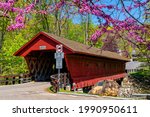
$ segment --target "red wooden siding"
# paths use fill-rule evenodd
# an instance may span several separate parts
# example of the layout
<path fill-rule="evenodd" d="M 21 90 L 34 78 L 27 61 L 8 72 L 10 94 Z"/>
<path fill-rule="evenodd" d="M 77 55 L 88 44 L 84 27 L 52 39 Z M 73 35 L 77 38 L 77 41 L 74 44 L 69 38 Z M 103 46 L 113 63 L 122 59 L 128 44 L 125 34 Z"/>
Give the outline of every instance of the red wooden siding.
<path fill-rule="evenodd" d="M 37 80 L 46 80 L 50 78 L 50 75 L 54 74 L 55 68 L 54 70 L 55 63 L 54 54 L 56 50 L 56 48 L 55 48 L 57 44 L 62 44 L 63 46 L 63 50 L 65 54 L 65 59 L 64 63 L 66 63 L 67 64 L 63 67 L 65 68 L 63 72 L 69 72 L 71 77 L 71 83 L 76 83 L 78 88 L 80 88 L 93 85 L 97 82 L 102 80 L 115 79 L 121 78 L 125 76 L 125 62 L 129 60 L 128 59 L 115 53 L 107 51 L 101 51 L 97 48 L 92 47 L 90 48 L 86 45 L 56 36 L 52 34 L 50 34 L 43 32 L 39 32 L 39 33 L 17 51 L 14 55 L 17 56 L 22 56 L 25 58 L 31 73 Z M 41 50 L 39 46 L 44 46 L 47 47 Z"/>
<path fill-rule="evenodd" d="M 42 46 L 46 46 L 46 49 L 43 50 L 56 50 L 56 45 L 59 44 L 55 41 L 53 40 L 56 40 L 51 37 L 47 37 L 44 35 L 40 35 L 36 38 L 33 38 L 33 39 L 30 43 L 26 44 L 13 55 L 19 56 L 17 55 L 25 57 L 27 55 L 31 52 L 37 50 L 41 51 L 39 47 Z M 69 51 L 69 48 L 64 47 L 63 49 L 64 53 L 72 53 L 70 49 Z"/>
<path fill-rule="evenodd" d="M 102 58 L 96 58 L 87 56 L 79 55 L 66 55 L 66 60 L 67 66 L 72 78 L 73 82 L 77 84 L 77 87 L 82 87 L 94 85 L 96 82 L 108 79 L 116 79 L 124 77 L 125 75 L 124 67 L 123 67 L 125 63 L 120 61 L 116 61 Z"/>

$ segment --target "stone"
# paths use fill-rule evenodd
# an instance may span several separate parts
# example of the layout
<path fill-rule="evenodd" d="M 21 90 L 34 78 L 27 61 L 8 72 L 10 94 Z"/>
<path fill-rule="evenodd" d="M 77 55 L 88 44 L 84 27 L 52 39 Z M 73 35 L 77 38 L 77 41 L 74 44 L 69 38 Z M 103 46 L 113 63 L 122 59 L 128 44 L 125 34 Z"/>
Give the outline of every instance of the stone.
<path fill-rule="evenodd" d="M 91 91 L 88 93 L 92 94 L 96 94 L 106 96 L 117 96 L 119 89 L 119 84 L 115 81 L 109 80 L 111 81 L 104 81 L 102 86 L 97 86 L 93 87 Z M 97 84 L 99 84 L 98 82 Z"/>
<path fill-rule="evenodd" d="M 101 86 L 94 86 L 96 87 L 92 88 L 93 89 L 89 91 L 89 94 L 99 94 L 99 92 L 101 92 L 103 87 Z"/>
<path fill-rule="evenodd" d="M 66 87 L 66 91 L 70 91 L 71 89 L 70 85 L 67 85 Z"/>

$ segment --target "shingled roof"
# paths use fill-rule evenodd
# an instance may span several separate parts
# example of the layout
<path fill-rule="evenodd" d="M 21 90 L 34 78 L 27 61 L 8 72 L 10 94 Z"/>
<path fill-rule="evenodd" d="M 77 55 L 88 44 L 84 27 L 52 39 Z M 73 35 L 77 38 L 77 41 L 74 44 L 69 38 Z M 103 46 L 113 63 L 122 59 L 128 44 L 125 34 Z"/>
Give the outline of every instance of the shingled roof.
<path fill-rule="evenodd" d="M 120 54 L 118 54 L 114 52 L 100 50 L 99 48 L 91 47 L 90 47 L 87 45 L 71 40 L 60 37 L 53 34 L 48 33 L 44 32 L 42 32 L 38 33 L 35 37 L 36 37 L 41 34 L 42 34 L 50 39 L 52 38 L 56 41 L 62 44 L 67 47 L 73 51 L 73 53 L 77 53 L 82 54 L 90 55 L 94 56 L 107 58 L 120 60 L 125 61 L 129 61 L 129 59 L 119 55 Z M 34 38 L 27 43 L 14 54 L 14 55 L 18 55 L 16 54 L 23 49 L 30 43 L 36 38 Z"/>

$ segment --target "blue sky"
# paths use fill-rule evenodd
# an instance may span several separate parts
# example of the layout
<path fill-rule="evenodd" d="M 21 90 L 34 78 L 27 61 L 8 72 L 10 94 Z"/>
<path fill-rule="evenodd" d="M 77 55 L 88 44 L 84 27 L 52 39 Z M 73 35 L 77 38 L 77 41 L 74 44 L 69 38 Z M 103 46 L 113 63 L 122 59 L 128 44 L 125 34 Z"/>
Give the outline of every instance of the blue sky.
<path fill-rule="evenodd" d="M 143 17 L 139 17 L 141 18 L 138 17 L 141 16 L 141 12 L 143 15 L 143 11 L 144 11 L 142 7 L 139 12 L 139 9 L 133 9 L 130 13 L 136 18 L 140 18 L 138 19 L 143 22 L 144 21 Z M 124 14 L 123 13 L 119 11 L 119 12 L 115 10 L 111 16 L 113 18 L 119 17 L 119 20 L 124 20 L 125 18 Z M 100 0 L 103 2 L 99 3 L 96 4 L 103 4 L 112 5 L 116 5 L 116 2 L 119 0 Z M 81 22 L 81 18 L 80 15 L 76 15 L 75 17 L 74 15 L 73 22 L 76 23 L 80 23 Z M 93 15 L 91 16 L 92 22 L 96 25 L 100 24 L 98 22 L 98 21 L 97 17 Z M 124 2 L 125 6 L 129 6 L 132 5 L 133 7 L 133 4 L 128 0 L 124 0 Z M 111 14 L 109 13 L 112 12 L 112 10 L 110 10 L 104 9 L 104 13 L 105 11 L 107 14 Z M 120 2 L 118 4 L 119 9 L 120 8 L 122 8 L 122 6 Z M 146 0 L 142 0 L 140 1 L 144 1 Z"/>

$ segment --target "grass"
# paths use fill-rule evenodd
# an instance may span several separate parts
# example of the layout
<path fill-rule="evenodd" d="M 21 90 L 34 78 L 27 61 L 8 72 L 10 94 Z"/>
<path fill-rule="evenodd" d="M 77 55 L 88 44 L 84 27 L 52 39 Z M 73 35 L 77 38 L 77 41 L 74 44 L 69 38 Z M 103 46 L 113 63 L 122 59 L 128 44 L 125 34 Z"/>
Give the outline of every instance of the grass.
<path fill-rule="evenodd" d="M 50 93 L 54 93 L 53 88 L 52 86 L 51 86 L 47 88 L 47 91 Z"/>
<path fill-rule="evenodd" d="M 81 92 L 75 91 L 77 92 L 65 90 L 63 88 L 58 91 L 61 92 L 69 94 L 88 94 L 86 93 Z M 48 90 L 47 88 L 48 92 L 52 93 L 56 93 L 53 91 L 53 87 L 51 85 L 49 88 L 48 86 Z"/>
<path fill-rule="evenodd" d="M 77 92 L 72 91 L 68 91 L 63 89 L 60 89 L 60 92 L 68 93 L 73 94 L 71 93 L 76 94 L 87 94 L 87 93 L 76 91 Z"/>

